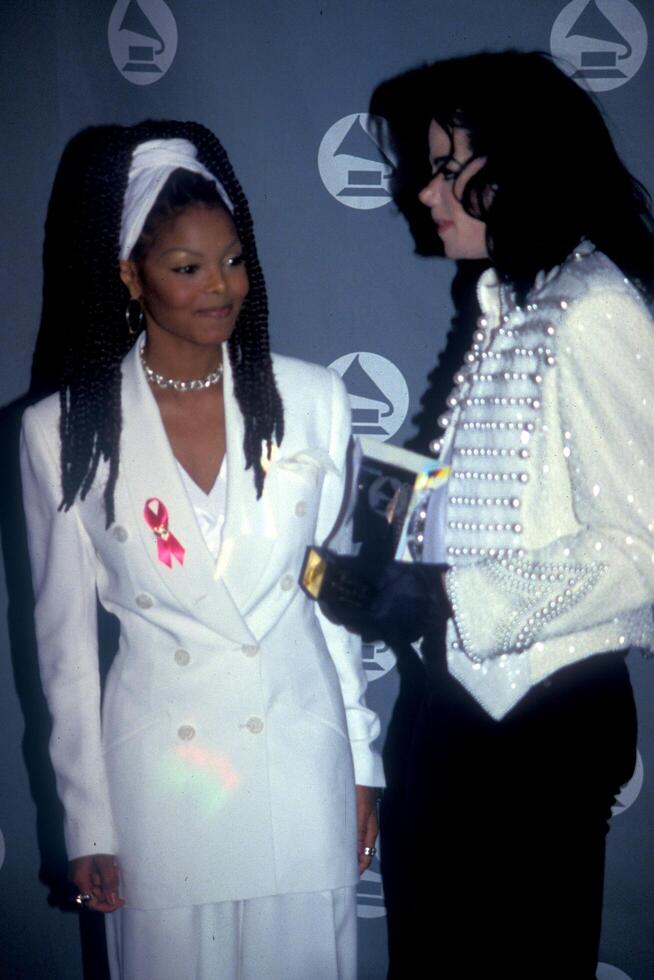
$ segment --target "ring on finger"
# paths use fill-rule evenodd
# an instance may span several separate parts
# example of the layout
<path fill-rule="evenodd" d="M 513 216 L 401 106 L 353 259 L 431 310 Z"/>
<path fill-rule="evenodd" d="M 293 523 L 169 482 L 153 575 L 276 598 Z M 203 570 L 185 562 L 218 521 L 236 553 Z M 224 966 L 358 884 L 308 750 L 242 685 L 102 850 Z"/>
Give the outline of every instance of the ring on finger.
<path fill-rule="evenodd" d="M 85 906 L 92 901 L 94 895 L 87 893 L 78 893 L 74 899 L 75 903 L 82 907 Z"/>
<path fill-rule="evenodd" d="M 367 857 L 374 857 L 377 852 L 375 846 L 365 846 L 363 849 L 363 855 Z"/>

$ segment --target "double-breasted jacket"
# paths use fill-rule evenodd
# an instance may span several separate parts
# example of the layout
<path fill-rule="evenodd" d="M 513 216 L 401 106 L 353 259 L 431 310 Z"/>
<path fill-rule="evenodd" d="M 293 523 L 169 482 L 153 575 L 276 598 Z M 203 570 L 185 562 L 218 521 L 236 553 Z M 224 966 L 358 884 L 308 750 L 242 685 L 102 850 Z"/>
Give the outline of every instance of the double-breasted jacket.
<path fill-rule="evenodd" d="M 87 497 L 62 512 L 57 398 L 47 399 L 26 411 L 23 424 L 22 471 L 36 601 L 36 620 L 42 680 L 53 718 L 51 753 L 63 806 L 69 858 L 96 852 L 117 853 L 126 903 L 141 908 L 184 905 L 340 887 L 357 881 L 354 785 L 382 783 L 381 764 L 371 745 L 379 730 L 376 716 L 364 705 L 365 680 L 357 638 L 325 620 L 297 585 L 305 546 L 326 539 L 337 522 L 344 487 L 350 411 L 342 382 L 333 372 L 285 357 L 274 357 L 274 371 L 285 409 L 285 436 L 273 451 L 261 499 L 257 500 L 251 471 L 244 470 L 242 417 L 235 399 L 229 360 L 224 350 L 227 481 L 226 516 L 218 565 L 208 554 L 135 348 L 123 360 L 120 466 L 115 493 L 115 522 L 107 529 L 103 501 L 105 473 L 101 468 Z M 120 621 L 120 644 L 101 696 L 97 649 L 96 599 Z M 160 552 L 161 538 L 144 513 L 148 500 L 151 513 L 167 516 L 167 530 L 184 550 L 182 558 Z"/>

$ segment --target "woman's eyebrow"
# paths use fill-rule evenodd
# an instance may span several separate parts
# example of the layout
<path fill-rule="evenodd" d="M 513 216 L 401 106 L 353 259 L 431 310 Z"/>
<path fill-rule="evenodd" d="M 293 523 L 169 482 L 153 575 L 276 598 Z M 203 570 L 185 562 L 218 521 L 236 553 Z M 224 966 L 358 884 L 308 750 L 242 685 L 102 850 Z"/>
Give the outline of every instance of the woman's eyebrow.
<path fill-rule="evenodd" d="M 172 246 L 161 253 L 162 256 L 166 256 L 170 253 L 177 252 L 183 252 L 191 255 L 202 256 L 204 252 L 195 250 L 187 246 L 179 245 L 181 246 Z M 235 248 L 239 245 L 239 239 L 236 237 L 226 245 L 225 250 L 229 250 Z"/>
<path fill-rule="evenodd" d="M 165 256 L 171 253 L 182 252 L 191 255 L 195 255 L 199 256 L 203 254 L 198 251 L 188 247 L 184 246 L 172 246 L 160 254 L 163 256 Z"/>

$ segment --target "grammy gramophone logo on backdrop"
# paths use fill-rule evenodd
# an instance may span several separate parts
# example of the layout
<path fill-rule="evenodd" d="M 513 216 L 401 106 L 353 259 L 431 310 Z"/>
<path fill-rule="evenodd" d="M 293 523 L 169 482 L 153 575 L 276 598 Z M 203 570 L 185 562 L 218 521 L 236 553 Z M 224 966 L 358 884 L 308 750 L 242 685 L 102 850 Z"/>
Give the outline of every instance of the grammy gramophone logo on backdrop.
<path fill-rule="evenodd" d="M 389 142 L 385 137 L 386 123 L 382 118 L 364 113 L 356 113 L 341 118 L 328 129 L 321 142 L 318 153 L 318 169 L 324 185 L 330 194 L 340 203 L 355 209 L 374 209 L 392 201 L 389 184 L 395 165 L 388 148 L 382 145 Z"/>
<path fill-rule="evenodd" d="M 357 914 L 359 918 L 379 918 L 384 916 L 386 912 L 382 880 L 379 870 L 374 870 L 375 868 L 379 869 L 379 856 L 373 860 L 373 865 L 362 873 L 357 889 Z"/>
<path fill-rule="evenodd" d="M 383 678 L 395 665 L 396 661 L 395 655 L 389 646 L 382 640 L 371 642 L 364 642 L 362 645 L 362 659 L 367 679 L 369 683 Z"/>
<path fill-rule="evenodd" d="M 409 390 L 403 375 L 393 362 L 382 356 L 372 352 L 360 351 L 343 355 L 329 365 L 342 377 L 348 392 L 352 413 L 352 427 L 355 435 L 367 435 L 386 441 L 396 433 L 406 418 L 409 406 Z"/>
<path fill-rule="evenodd" d="M 597 965 L 597 969 L 596 976 L 597 980 L 631 980 L 628 974 L 611 964 L 599 962 Z"/>
<path fill-rule="evenodd" d="M 644 769 L 642 755 L 637 751 L 635 768 L 632 777 L 627 783 L 622 786 L 620 792 L 616 798 L 611 812 L 613 817 L 623 814 L 637 799 L 642 789 L 644 778 Z"/>
<path fill-rule="evenodd" d="M 573 0 L 561 10 L 552 27 L 550 45 L 552 54 L 573 78 L 590 90 L 604 91 L 619 87 L 629 81 L 640 68 L 644 60 L 648 44 L 647 27 L 637 7 L 629 0 Z"/>
<path fill-rule="evenodd" d="M 111 13 L 108 26 L 108 42 L 112 58 L 116 67 L 126 80 L 136 85 L 148 85 L 160 80 L 170 67 L 174 59 L 177 47 L 177 27 L 173 14 L 164 0 L 118 0 Z"/>

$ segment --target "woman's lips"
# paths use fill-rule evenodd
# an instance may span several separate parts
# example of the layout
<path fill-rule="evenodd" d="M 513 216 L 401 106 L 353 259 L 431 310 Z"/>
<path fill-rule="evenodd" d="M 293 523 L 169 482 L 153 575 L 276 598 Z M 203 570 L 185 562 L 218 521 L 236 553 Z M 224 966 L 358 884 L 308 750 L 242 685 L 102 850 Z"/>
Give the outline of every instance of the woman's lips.
<path fill-rule="evenodd" d="M 217 319 L 227 318 L 232 312 L 233 308 L 233 304 L 225 304 L 227 305 L 205 308 L 196 311 L 196 315 Z"/>
<path fill-rule="evenodd" d="M 454 222 L 450 220 L 441 220 L 436 222 L 436 228 L 439 235 L 443 234 L 453 227 Z"/>

